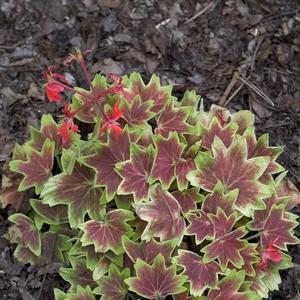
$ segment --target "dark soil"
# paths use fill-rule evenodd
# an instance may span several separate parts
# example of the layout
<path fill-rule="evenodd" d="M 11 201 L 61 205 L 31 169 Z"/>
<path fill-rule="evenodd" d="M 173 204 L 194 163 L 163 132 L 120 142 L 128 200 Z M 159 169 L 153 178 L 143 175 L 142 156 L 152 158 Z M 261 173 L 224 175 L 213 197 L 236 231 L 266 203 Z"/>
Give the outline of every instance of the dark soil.
<path fill-rule="evenodd" d="M 62 61 L 66 54 L 78 47 L 82 49 L 94 49 L 89 59 L 89 67 L 94 72 L 126 74 L 137 70 L 147 81 L 154 72 L 161 76 L 163 83 L 173 83 L 175 94 L 179 96 L 187 89 L 194 89 L 204 98 L 206 106 L 230 99 L 226 106 L 232 110 L 249 109 L 255 113 L 258 135 L 269 131 L 271 145 L 285 145 L 285 152 L 278 160 L 289 172 L 289 179 L 300 187 L 300 12 L 300 0 L 197 0 L 134 0 L 130 1 L 122 0 L 0 0 L 0 169 L 9 157 L 15 142 L 23 143 L 28 135 L 27 125 L 38 126 L 40 115 L 46 112 L 57 113 L 61 108 L 45 100 L 42 73 L 47 67 Z M 64 282 L 56 275 L 44 275 L 34 268 L 17 264 L 12 255 L 14 249 L 5 239 L 0 238 L 0 299 L 53 299 L 51 292 L 54 287 L 64 287 Z M 279 291 L 272 293 L 269 299 L 300 299 L 300 245 L 289 248 L 294 260 L 294 268 L 282 273 L 282 283 Z M 0 237 L 7 231 L 8 224 L 7 217 L 14 212 L 12 208 L 0 210 Z M 234 74 L 247 79 L 250 84 L 243 84 L 243 80 L 237 79 L 229 94 L 225 92 Z M 234 97 L 229 98 L 239 87 L 243 85 Z M 299 214 L 300 209 L 296 207 L 293 212 Z M 257 93 L 257 89 L 266 96 L 262 97 Z M 80 84 L 81 74 L 77 74 Z"/>

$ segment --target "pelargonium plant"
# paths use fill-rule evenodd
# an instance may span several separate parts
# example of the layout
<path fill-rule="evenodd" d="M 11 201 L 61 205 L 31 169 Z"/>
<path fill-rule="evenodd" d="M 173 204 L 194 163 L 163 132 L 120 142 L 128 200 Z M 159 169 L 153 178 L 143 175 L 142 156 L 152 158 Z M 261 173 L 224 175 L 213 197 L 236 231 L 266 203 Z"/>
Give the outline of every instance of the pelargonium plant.
<path fill-rule="evenodd" d="M 50 114 L 42 116 L 40 129 L 31 128 L 31 138 L 22 146 L 16 145 L 9 166 L 4 175 L 5 183 L 2 193 L 2 206 L 10 204 L 18 209 L 25 204 L 31 204 L 25 215 L 19 212 L 8 218 L 14 223 L 7 234 L 17 245 L 14 255 L 20 262 L 34 264 L 49 273 L 58 271 L 60 275 L 69 285 L 68 291 L 54 290 L 55 299 L 84 300 L 107 299 L 111 300 L 134 299 L 209 299 L 255 300 L 268 297 L 268 292 L 277 289 L 280 282 L 279 270 L 292 267 L 291 257 L 287 253 L 287 245 L 300 242 L 294 235 L 297 215 L 287 212 L 299 202 L 292 192 L 283 167 L 276 162 L 284 147 L 270 147 L 267 133 L 256 139 L 253 114 L 247 110 L 231 114 L 227 109 L 214 105 L 205 113 L 200 97 L 193 91 L 187 91 L 180 100 L 173 96 L 171 84 L 163 87 L 155 74 L 146 85 L 137 72 L 121 78 L 113 74 L 108 78 L 98 73 L 91 79 L 82 53 L 78 50 L 76 54 L 71 54 L 63 63 L 78 62 L 87 80 L 88 88 L 74 87 L 57 67 L 49 68 L 45 75 L 47 82 L 45 86 L 48 99 L 64 107 L 62 120 L 57 123 Z"/>

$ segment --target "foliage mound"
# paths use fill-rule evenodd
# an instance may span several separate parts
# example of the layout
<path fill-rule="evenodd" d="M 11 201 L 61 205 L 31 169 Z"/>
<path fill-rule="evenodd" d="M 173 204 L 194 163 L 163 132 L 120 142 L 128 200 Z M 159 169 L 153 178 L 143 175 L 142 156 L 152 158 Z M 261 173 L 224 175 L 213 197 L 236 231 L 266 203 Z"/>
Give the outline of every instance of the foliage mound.
<path fill-rule="evenodd" d="M 13 224 L 8 233 L 11 242 L 18 243 L 14 255 L 21 263 L 28 263 L 44 268 L 44 272 L 58 272 L 70 285 L 68 291 L 55 290 L 55 299 L 81 300 L 106 299 L 112 300 L 133 299 L 230 299 L 235 300 L 268 298 L 268 292 L 277 289 L 280 281 L 279 270 L 292 267 L 291 258 L 287 253 L 287 245 L 299 243 L 293 232 L 297 225 L 296 216 L 288 211 L 300 201 L 297 192 L 285 176 L 284 168 L 276 162 L 284 147 L 270 147 L 267 133 L 256 139 L 253 114 L 248 111 L 230 113 L 227 109 L 213 105 L 208 112 L 204 111 L 200 97 L 193 91 L 187 91 L 179 101 L 172 95 L 172 85 L 163 86 L 154 74 L 146 85 L 138 73 L 122 77 L 112 74 L 111 78 L 98 74 L 91 80 L 82 53 L 78 51 L 64 60 L 65 65 L 77 60 L 87 78 L 88 88 L 75 87 L 52 67 L 45 73 L 48 100 L 64 105 L 64 119 L 57 123 L 50 115 L 43 115 L 40 129 L 31 128 L 31 139 L 21 146 L 16 144 L 9 166 L 3 175 L 4 181 L 1 197 L 2 206 L 12 205 L 18 212 L 8 218 Z"/>

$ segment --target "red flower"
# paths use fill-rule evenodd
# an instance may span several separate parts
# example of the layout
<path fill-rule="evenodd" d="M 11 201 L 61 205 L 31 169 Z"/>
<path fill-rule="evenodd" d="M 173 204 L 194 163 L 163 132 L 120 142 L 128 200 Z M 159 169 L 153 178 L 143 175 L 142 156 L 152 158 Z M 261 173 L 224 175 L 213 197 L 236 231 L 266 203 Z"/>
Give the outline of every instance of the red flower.
<path fill-rule="evenodd" d="M 63 84 L 56 80 L 54 79 L 59 79 L 63 82 L 68 84 L 69 83 L 66 78 L 61 75 L 57 73 L 52 73 L 52 71 L 57 67 L 53 67 L 48 69 L 48 71 L 44 73 L 44 78 L 48 81 L 46 85 L 46 93 L 48 98 L 50 102 L 61 102 L 62 100 L 60 93 L 64 91 L 64 89 Z"/>
<path fill-rule="evenodd" d="M 65 145 L 70 139 L 70 132 L 72 131 L 76 133 L 80 131 L 79 130 L 78 126 L 74 124 L 72 119 L 66 119 L 61 126 L 60 126 L 58 130 L 58 134 L 62 137 L 63 144 Z"/>
<path fill-rule="evenodd" d="M 120 111 L 119 106 L 120 100 L 118 100 L 115 104 L 111 113 L 110 116 L 105 116 L 104 119 L 104 124 L 100 130 L 100 132 L 104 132 L 105 131 L 109 128 L 113 129 L 115 138 L 118 138 L 119 134 L 123 131 L 119 124 L 116 122 L 122 115 L 123 117 L 123 112 Z"/>
<path fill-rule="evenodd" d="M 66 103 L 64 105 L 64 115 L 68 118 L 64 120 L 63 124 L 59 127 L 58 132 L 59 135 L 61 135 L 64 146 L 68 140 L 69 142 L 70 136 L 70 131 L 72 131 L 76 133 L 80 131 L 79 130 L 78 126 L 74 124 L 72 118 L 74 115 L 75 114 L 70 111 L 70 104 Z"/>
<path fill-rule="evenodd" d="M 282 256 L 278 248 L 274 246 L 274 242 L 275 243 L 277 239 L 270 241 L 263 251 L 261 253 L 262 260 L 261 261 L 257 267 L 257 271 L 260 272 L 267 267 L 267 261 L 268 259 L 274 262 L 280 262 L 282 258 Z"/>
<path fill-rule="evenodd" d="M 71 118 L 75 115 L 73 114 L 75 113 L 71 112 L 70 108 L 70 104 L 69 103 L 65 103 L 64 106 L 64 114 L 67 118 Z"/>
<path fill-rule="evenodd" d="M 46 85 L 46 93 L 48 98 L 50 102 L 61 102 L 62 100 L 60 93 L 64 91 L 64 88 L 61 86 L 57 84 L 52 82 L 48 82 Z"/>

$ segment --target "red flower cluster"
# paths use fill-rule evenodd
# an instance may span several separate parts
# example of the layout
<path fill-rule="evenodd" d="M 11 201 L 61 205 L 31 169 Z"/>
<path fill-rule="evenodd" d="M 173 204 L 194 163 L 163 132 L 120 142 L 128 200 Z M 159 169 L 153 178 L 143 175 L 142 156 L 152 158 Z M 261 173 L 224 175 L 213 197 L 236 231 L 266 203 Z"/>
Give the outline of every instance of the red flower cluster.
<path fill-rule="evenodd" d="M 116 121 L 121 117 L 123 116 L 123 112 L 120 111 L 119 106 L 120 100 L 118 100 L 115 104 L 111 113 L 109 116 L 105 116 L 104 119 L 104 124 L 100 130 L 100 132 L 103 132 L 110 128 L 114 131 L 114 134 L 115 138 L 118 138 L 119 134 L 122 132 L 122 128 L 120 126 Z"/>
<path fill-rule="evenodd" d="M 100 94 L 96 94 L 93 88 L 89 73 L 88 73 L 84 59 L 81 51 L 77 49 L 75 54 L 70 54 L 64 61 L 64 65 L 68 64 L 72 61 L 78 61 L 81 67 L 91 88 L 92 93 L 90 94 L 77 90 L 70 86 L 70 84 L 65 77 L 57 73 L 51 73 L 57 68 L 55 67 L 50 68 L 44 75 L 47 81 L 46 88 L 46 93 L 50 102 L 60 102 L 63 100 L 61 94 L 64 90 L 68 90 L 74 93 L 80 94 L 84 98 L 87 100 L 84 104 L 75 111 L 71 112 L 69 103 L 64 105 L 64 114 L 66 118 L 58 130 L 58 134 L 61 135 L 64 145 L 70 138 L 70 133 L 73 132 L 77 133 L 79 130 L 78 126 L 74 124 L 73 117 L 81 110 L 96 103 L 100 108 L 103 119 L 103 125 L 100 129 L 100 133 L 107 131 L 110 127 L 113 131 L 116 139 L 122 131 L 120 124 L 116 121 L 123 116 L 123 112 L 121 112 L 119 108 L 120 100 L 117 101 L 114 106 L 109 116 L 103 110 L 100 102 L 107 94 L 116 94 L 124 96 L 124 98 L 128 99 L 130 98 L 128 94 L 125 90 L 122 77 L 119 77 L 114 73 L 110 75 L 115 84 Z"/>
<path fill-rule="evenodd" d="M 78 127 L 73 121 L 73 115 L 74 115 L 70 110 L 70 105 L 66 103 L 65 102 L 64 109 L 64 115 L 68 118 L 64 120 L 63 124 L 59 127 L 58 132 L 59 135 L 61 135 L 63 143 L 64 144 L 66 144 L 70 139 L 70 132 L 72 131 L 76 133 L 80 132 Z"/>
<path fill-rule="evenodd" d="M 262 250 L 261 255 L 262 259 L 258 266 L 257 267 L 257 271 L 260 272 L 267 267 L 267 261 L 268 259 L 274 262 L 280 262 L 282 258 L 282 256 L 278 248 L 274 246 L 275 243 L 277 239 L 270 241 L 266 247 Z"/>

